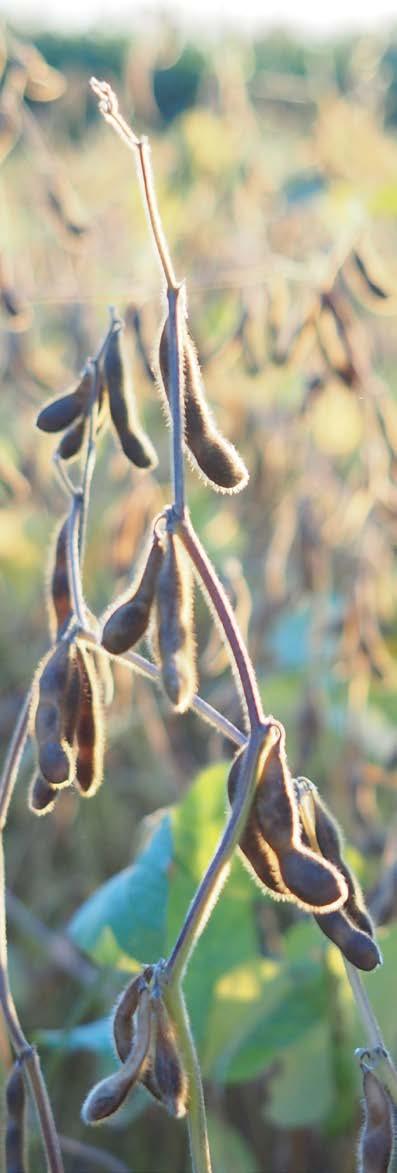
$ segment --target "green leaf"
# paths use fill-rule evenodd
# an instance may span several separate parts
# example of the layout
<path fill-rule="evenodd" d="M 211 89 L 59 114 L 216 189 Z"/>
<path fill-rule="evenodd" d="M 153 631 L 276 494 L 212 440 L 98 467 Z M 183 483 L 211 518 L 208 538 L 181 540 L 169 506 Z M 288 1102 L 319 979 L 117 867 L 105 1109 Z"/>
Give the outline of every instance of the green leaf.
<path fill-rule="evenodd" d="M 110 1019 L 106 1016 L 91 1023 L 87 1023 L 63 1030 L 41 1030 L 37 1035 L 37 1039 L 41 1046 L 52 1050 L 66 1052 L 85 1051 L 106 1056 L 114 1060 L 115 1054 L 112 1038 Z"/>
<path fill-rule="evenodd" d="M 333 1078 L 329 1047 L 328 1027 L 320 1022 L 282 1056 L 280 1074 L 272 1078 L 270 1105 L 266 1105 L 263 1115 L 279 1127 L 294 1128 L 317 1124 L 329 1115 L 333 1102 Z M 297 986 L 295 998 L 300 999 L 300 991 Z"/>
<path fill-rule="evenodd" d="M 137 968 L 138 961 L 148 963 L 155 961 L 164 954 L 167 899 L 167 879 L 172 857 L 172 837 L 170 817 L 166 814 L 153 834 L 149 842 L 132 866 L 125 869 L 99 888 L 77 912 L 69 925 L 69 932 L 76 944 L 100 964 L 121 968 Z"/>

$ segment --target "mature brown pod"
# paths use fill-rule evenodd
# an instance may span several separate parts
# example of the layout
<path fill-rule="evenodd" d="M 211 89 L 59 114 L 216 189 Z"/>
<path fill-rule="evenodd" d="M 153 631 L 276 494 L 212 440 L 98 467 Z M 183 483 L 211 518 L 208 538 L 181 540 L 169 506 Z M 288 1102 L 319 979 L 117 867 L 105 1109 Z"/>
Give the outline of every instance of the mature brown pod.
<path fill-rule="evenodd" d="M 359 1144 L 358 1159 L 358 1167 L 359 1173 L 388 1173 L 391 1168 L 394 1144 L 393 1111 L 390 1097 L 375 1073 L 364 1067 L 363 1074 L 364 1108 L 365 1118 Z"/>
<path fill-rule="evenodd" d="M 31 812 L 40 817 L 49 813 L 53 810 L 59 791 L 50 785 L 40 773 L 35 773 L 32 779 L 29 791 L 29 808 Z"/>
<path fill-rule="evenodd" d="M 8 1077 L 6 1087 L 6 1103 L 7 1113 L 5 1143 L 6 1173 L 26 1173 L 27 1167 L 25 1153 L 25 1127 L 26 1101 L 24 1077 L 21 1063 L 17 1060 L 14 1064 Z"/>
<path fill-rule="evenodd" d="M 371 971 L 383 962 L 376 943 L 368 933 L 356 927 L 347 915 L 346 906 L 341 910 L 323 915 L 315 914 L 315 919 L 324 934 L 337 945 L 347 960 L 357 968 L 366 971 Z"/>
<path fill-rule="evenodd" d="M 72 616 L 72 607 L 69 583 L 67 553 L 68 531 L 68 518 L 66 518 L 56 530 L 55 548 L 51 550 L 49 565 L 48 586 L 47 597 L 51 635 L 54 640 L 58 638 L 64 626 Z"/>
<path fill-rule="evenodd" d="M 188 1103 L 188 1078 L 179 1053 L 174 1026 L 162 999 L 153 997 L 152 1004 L 155 1020 L 155 1031 L 154 1054 L 152 1067 L 153 1083 L 156 1090 L 154 1094 L 159 1098 L 169 1113 L 176 1118 L 181 1118 L 186 1114 Z"/>
<path fill-rule="evenodd" d="M 159 659 L 164 687 L 175 708 L 180 712 L 184 712 L 190 705 L 196 685 L 195 650 L 193 619 L 193 580 L 190 562 L 178 537 L 172 533 L 167 533 L 165 553 L 156 584 L 157 629 L 154 643 L 158 645 L 154 649 Z"/>
<path fill-rule="evenodd" d="M 285 898 L 292 898 L 282 881 L 276 855 L 265 841 L 258 822 L 254 800 L 245 829 L 239 843 L 239 847 L 251 871 L 260 882 L 275 895 Z M 235 755 L 229 774 L 227 784 L 230 805 L 233 806 L 241 763 L 244 748 Z"/>
<path fill-rule="evenodd" d="M 84 1102 L 82 1109 L 82 1118 L 86 1124 L 95 1124 L 115 1113 L 124 1101 L 132 1087 L 141 1079 L 147 1063 L 151 1039 L 152 1019 L 149 990 L 145 987 L 141 992 L 136 1013 L 136 1025 L 131 1049 L 123 1065 L 114 1074 L 98 1083 L 91 1091 Z"/>
<path fill-rule="evenodd" d="M 43 408 L 39 414 L 36 421 L 37 427 L 45 432 L 50 433 L 62 431 L 74 422 L 81 414 L 82 408 L 80 399 L 76 392 L 72 392 L 55 400 Z"/>
<path fill-rule="evenodd" d="M 65 721 L 67 717 L 65 706 L 72 667 L 74 662 L 75 650 L 69 642 L 62 641 L 49 653 L 40 666 L 34 684 L 31 711 L 31 719 L 37 741 L 39 768 L 45 779 L 53 786 L 61 786 L 69 784 L 73 776 L 74 764 L 72 751 L 65 738 Z"/>
<path fill-rule="evenodd" d="M 85 417 L 80 417 L 63 435 L 57 449 L 57 453 L 62 460 L 72 460 L 79 454 L 83 446 L 87 425 L 87 421 Z"/>
<path fill-rule="evenodd" d="M 245 465 L 236 449 L 218 430 L 207 403 L 199 363 L 194 345 L 186 329 L 184 330 L 183 351 L 185 375 L 185 436 L 186 444 L 201 471 L 213 487 L 223 492 L 236 492 L 244 488 L 247 483 L 249 475 Z M 160 337 L 159 360 L 160 372 L 168 406 L 170 397 L 169 386 L 168 329 L 167 319 Z"/>
<path fill-rule="evenodd" d="M 75 783 L 81 794 L 86 798 L 91 797 L 96 793 L 103 780 L 104 738 L 104 721 L 101 684 L 92 654 L 86 648 L 81 647 L 77 648 L 77 662 L 80 681 L 79 698 L 75 724 L 76 746 L 76 762 Z"/>
<path fill-rule="evenodd" d="M 131 595 L 123 602 L 117 604 L 114 610 L 108 615 L 103 629 L 101 643 L 108 651 L 114 654 L 121 654 L 135 645 L 143 636 L 148 626 L 158 578 L 164 555 L 163 543 L 154 535 L 150 550 L 145 562 L 143 572 L 139 575 Z"/>
<path fill-rule="evenodd" d="M 122 337 L 123 323 L 116 321 L 109 337 L 104 356 L 104 374 L 109 396 L 109 402 L 111 417 L 123 450 L 128 459 L 139 468 L 146 469 L 155 467 L 157 463 L 157 456 L 149 439 L 142 431 L 138 422 L 132 387 L 126 368 L 122 348 Z"/>
<path fill-rule="evenodd" d="M 116 1004 L 113 1021 L 113 1035 L 117 1053 L 123 1063 L 131 1050 L 134 1034 L 134 1018 L 142 991 L 148 986 L 153 974 L 153 966 L 147 966 L 138 976 L 133 978 L 121 994 Z"/>
<path fill-rule="evenodd" d="M 336 820 L 331 814 L 324 801 L 320 796 L 316 787 L 307 778 L 297 778 L 297 783 L 305 788 L 303 803 L 309 799 L 312 805 L 312 813 L 315 835 L 321 855 L 335 865 L 345 878 L 348 889 L 348 898 L 344 907 L 344 912 L 353 924 L 365 934 L 373 936 L 373 926 L 359 885 L 342 856 L 342 836 Z"/>

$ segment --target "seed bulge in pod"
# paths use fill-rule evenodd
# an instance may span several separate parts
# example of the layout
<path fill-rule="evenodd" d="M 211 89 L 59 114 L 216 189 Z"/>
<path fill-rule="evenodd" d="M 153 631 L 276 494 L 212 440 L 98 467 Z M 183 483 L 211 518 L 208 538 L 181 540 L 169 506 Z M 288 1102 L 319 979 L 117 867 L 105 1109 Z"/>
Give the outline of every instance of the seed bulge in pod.
<path fill-rule="evenodd" d="M 5 1149 L 6 1169 L 7 1173 L 26 1173 L 27 1167 L 25 1160 L 25 1101 L 26 1101 L 24 1080 L 21 1063 L 17 1060 L 12 1068 L 6 1084 L 6 1106 L 7 1112 L 5 1142 Z"/>
<path fill-rule="evenodd" d="M 123 1103 L 133 1086 L 142 1078 L 147 1062 L 151 1038 L 152 1018 L 149 993 L 147 989 L 143 989 L 140 996 L 136 1013 L 136 1026 L 131 1049 L 122 1067 L 109 1077 L 103 1080 L 94 1087 L 86 1098 L 82 1108 L 82 1118 L 86 1124 L 95 1124 L 115 1113 Z"/>
<path fill-rule="evenodd" d="M 285 899 L 294 899 L 282 882 L 277 856 L 265 841 L 257 818 L 255 802 L 254 798 L 249 817 L 239 842 L 239 848 L 242 853 L 249 870 L 261 884 L 273 894 Z M 245 751 L 243 747 L 234 758 L 229 774 L 227 784 L 229 801 L 233 808 L 238 779 Z"/>
<path fill-rule="evenodd" d="M 146 469 L 155 467 L 157 463 L 157 456 L 149 439 L 142 431 L 138 422 L 131 380 L 129 379 L 122 350 L 122 331 L 123 327 L 121 322 L 115 322 L 107 344 L 104 359 L 104 374 L 109 396 L 110 414 L 124 452 L 128 459 L 139 468 Z"/>
<path fill-rule="evenodd" d="M 87 425 L 87 421 L 85 417 L 81 417 L 64 433 L 58 446 L 57 453 L 65 461 L 74 459 L 81 451 L 83 444 Z"/>
<path fill-rule="evenodd" d="M 375 941 L 372 937 L 358 928 L 350 920 L 346 913 L 345 907 L 341 910 L 323 915 L 315 914 L 315 918 L 323 933 L 337 945 L 347 960 L 357 968 L 366 971 L 371 971 L 382 963 L 382 958 Z"/>
<path fill-rule="evenodd" d="M 75 782 L 81 794 L 86 798 L 91 797 L 96 793 L 103 780 L 104 736 L 104 719 L 101 687 L 96 667 L 92 656 L 87 649 L 79 647 L 77 653 L 77 661 L 80 678 L 79 700 L 75 730 L 77 752 Z"/>
<path fill-rule="evenodd" d="M 299 823 L 299 819 L 291 775 L 288 766 L 285 750 L 285 736 L 282 732 L 278 741 L 272 745 L 266 757 L 263 771 L 259 769 L 257 786 L 255 798 L 255 808 L 258 821 L 265 839 L 276 852 L 290 847 L 297 838 Z"/>
<path fill-rule="evenodd" d="M 41 774 L 37 773 L 32 777 L 29 793 L 29 807 L 32 813 L 40 817 L 49 813 L 53 810 L 59 792 L 51 786 Z"/>
<path fill-rule="evenodd" d="M 179 539 L 174 534 L 168 533 L 166 549 L 158 577 L 156 590 L 158 655 L 160 663 L 163 683 L 166 692 L 177 711 L 184 712 L 190 705 L 196 685 L 195 648 L 193 620 L 193 580 L 190 562 Z"/>
<path fill-rule="evenodd" d="M 152 1004 L 155 1014 L 156 1032 L 154 1048 L 153 1072 L 156 1089 L 161 1101 L 172 1116 L 180 1118 L 186 1114 L 188 1103 L 188 1079 L 179 1054 L 175 1030 L 167 1009 L 160 998 L 153 999 Z"/>
<path fill-rule="evenodd" d="M 364 1109 L 365 1117 L 359 1144 L 358 1163 L 359 1173 L 387 1173 L 391 1170 L 394 1142 L 393 1113 L 390 1097 L 373 1071 L 364 1068 L 363 1074 Z"/>
<path fill-rule="evenodd" d="M 58 529 L 55 544 L 55 549 L 51 550 L 49 565 L 47 597 L 51 635 L 55 640 L 59 635 L 61 631 L 72 615 L 72 604 L 69 586 L 68 565 L 67 561 L 68 519 L 66 518 Z"/>
<path fill-rule="evenodd" d="M 345 878 L 348 889 L 348 898 L 344 907 L 344 911 L 352 922 L 364 933 L 373 936 L 373 927 L 371 919 L 366 909 L 362 893 L 358 883 L 342 856 L 342 839 L 339 827 L 336 820 L 331 814 L 324 801 L 320 796 L 316 788 L 309 780 L 297 778 L 297 783 L 304 783 L 309 790 L 313 811 L 315 834 L 319 849 L 323 857 L 332 862 Z"/>
<path fill-rule="evenodd" d="M 75 654 L 72 644 L 62 641 L 48 655 L 39 669 L 34 684 L 31 711 L 31 717 L 37 742 L 39 768 L 47 782 L 54 786 L 63 786 L 70 782 L 73 772 L 73 756 L 70 747 L 64 739 L 65 703 L 70 676 Z"/>
<path fill-rule="evenodd" d="M 132 594 L 126 601 L 116 606 L 107 619 L 103 630 L 101 642 L 108 651 L 114 654 L 120 654 L 134 646 L 145 633 L 149 623 L 150 613 L 154 598 L 157 581 L 163 559 L 164 550 L 160 541 L 155 536 L 142 573 Z"/>
<path fill-rule="evenodd" d="M 223 492 L 237 492 L 244 488 L 249 478 L 248 470 L 236 449 L 218 430 L 206 400 L 206 396 L 198 360 L 194 345 L 186 329 L 184 333 L 183 350 L 185 378 L 185 438 L 187 447 L 201 471 L 213 487 Z M 160 344 L 159 363 L 162 381 L 168 404 L 170 399 L 169 380 L 168 328 L 166 319 L 161 335 Z"/>
<path fill-rule="evenodd" d="M 123 1063 L 131 1050 L 134 1034 L 134 1025 L 133 1021 L 138 1005 L 141 994 L 151 979 L 153 971 L 153 966 L 146 966 L 142 973 L 133 979 L 122 992 L 116 1005 L 113 1021 L 113 1035 L 117 1053 Z"/>
<path fill-rule="evenodd" d="M 73 392 L 57 399 L 44 407 L 37 417 L 37 427 L 47 433 L 55 433 L 63 430 L 71 425 L 81 414 L 81 403 L 75 392 Z"/>

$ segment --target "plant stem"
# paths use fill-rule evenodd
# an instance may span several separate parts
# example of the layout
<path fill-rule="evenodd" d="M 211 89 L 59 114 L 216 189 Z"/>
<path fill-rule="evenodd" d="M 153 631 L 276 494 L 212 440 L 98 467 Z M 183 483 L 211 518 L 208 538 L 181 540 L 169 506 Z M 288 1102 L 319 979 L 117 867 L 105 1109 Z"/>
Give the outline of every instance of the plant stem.
<path fill-rule="evenodd" d="M 200 541 L 187 515 L 178 525 L 178 533 L 193 563 L 200 581 L 204 587 L 212 608 L 217 616 L 226 647 L 232 654 L 246 705 L 251 730 L 263 723 L 265 719 L 255 674 L 248 652 L 238 627 L 232 607 L 213 566 Z"/>
<path fill-rule="evenodd" d="M 26 741 L 28 730 L 29 713 L 31 698 L 31 690 L 29 690 L 23 702 L 11 739 L 6 757 L 0 782 L 0 833 L 4 829 L 6 822 L 10 803 L 17 777 L 19 767 Z"/>
<path fill-rule="evenodd" d="M 386 1052 L 386 1049 L 378 1022 L 377 1021 L 359 972 L 349 961 L 343 958 L 346 972 L 351 988 L 355 1002 L 366 1032 L 370 1048 L 373 1049 L 379 1048 Z"/>
<path fill-rule="evenodd" d="M 40 1125 L 48 1173 L 63 1173 L 63 1164 L 60 1147 L 46 1086 L 41 1070 L 40 1061 L 35 1048 L 31 1047 L 25 1037 L 20 1024 L 9 984 L 6 928 L 4 856 L 2 834 L 0 834 L 0 1001 L 9 1036 L 16 1055 L 24 1062 Z"/>
<path fill-rule="evenodd" d="M 249 813 L 256 781 L 258 758 L 265 759 L 279 733 L 279 727 L 274 724 L 256 726 L 248 742 L 243 765 L 240 774 L 232 811 L 214 855 L 188 910 L 186 917 L 166 966 L 167 977 L 170 983 L 177 981 L 182 977 L 192 952 L 201 934 L 230 870 L 231 859 L 245 826 Z"/>
<path fill-rule="evenodd" d="M 80 489 L 75 491 L 68 520 L 67 545 L 68 574 L 73 610 L 80 627 L 84 627 L 86 620 L 86 611 L 82 588 L 79 555 L 79 543 L 81 519 L 83 510 L 83 491 Z"/>
<path fill-rule="evenodd" d="M 200 1067 L 191 1031 L 185 1002 L 182 990 L 178 981 L 173 981 L 171 985 L 164 984 L 164 999 L 175 1025 L 178 1042 L 178 1048 L 189 1079 L 189 1101 L 188 1122 L 192 1169 L 192 1173 L 211 1173 L 212 1169 L 208 1139 L 204 1098 Z"/>
<path fill-rule="evenodd" d="M 97 651 L 107 657 L 125 665 L 133 669 L 143 676 L 157 684 L 161 685 L 161 671 L 157 666 L 138 653 L 131 651 L 121 655 L 108 652 L 98 641 L 98 637 L 93 633 L 85 629 L 78 632 L 78 641 L 89 646 L 94 646 Z M 246 735 L 210 704 L 196 694 L 191 701 L 191 708 L 199 716 L 210 724 L 219 732 L 239 747 L 243 747 L 247 740 Z"/>

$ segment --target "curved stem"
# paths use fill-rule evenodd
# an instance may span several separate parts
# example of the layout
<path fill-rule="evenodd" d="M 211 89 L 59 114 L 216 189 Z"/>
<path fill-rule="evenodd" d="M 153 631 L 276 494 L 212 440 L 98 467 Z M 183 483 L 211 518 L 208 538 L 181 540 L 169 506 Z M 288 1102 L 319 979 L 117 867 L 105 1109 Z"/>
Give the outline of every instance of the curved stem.
<path fill-rule="evenodd" d="M 248 742 L 243 765 L 240 774 L 232 811 L 214 855 L 195 895 L 166 966 L 167 976 L 169 983 L 178 981 L 183 974 L 193 950 L 201 934 L 230 870 L 231 859 L 245 826 L 249 813 L 256 781 L 258 757 L 265 759 L 280 731 L 276 725 L 256 726 Z"/>
<path fill-rule="evenodd" d="M 246 647 L 238 627 L 232 607 L 213 566 L 208 557 L 188 517 L 184 517 L 178 526 L 178 534 L 188 553 L 219 621 L 226 647 L 232 653 L 247 709 L 251 730 L 264 722 L 264 714 L 254 670 Z"/>
<path fill-rule="evenodd" d="M 82 588 L 79 553 L 79 543 L 81 519 L 83 511 L 83 490 L 77 490 L 74 494 L 68 521 L 67 546 L 68 573 L 73 610 L 80 626 L 84 627 L 86 615 L 85 605 Z"/>
<path fill-rule="evenodd" d="M 184 997 L 179 982 L 175 981 L 170 986 L 164 985 L 164 999 L 176 1028 L 178 1043 L 178 1048 L 189 1079 L 189 1101 L 188 1122 L 192 1167 L 192 1173 L 212 1173 L 212 1169 L 208 1139 L 205 1106 L 200 1067 L 192 1035 Z"/>

